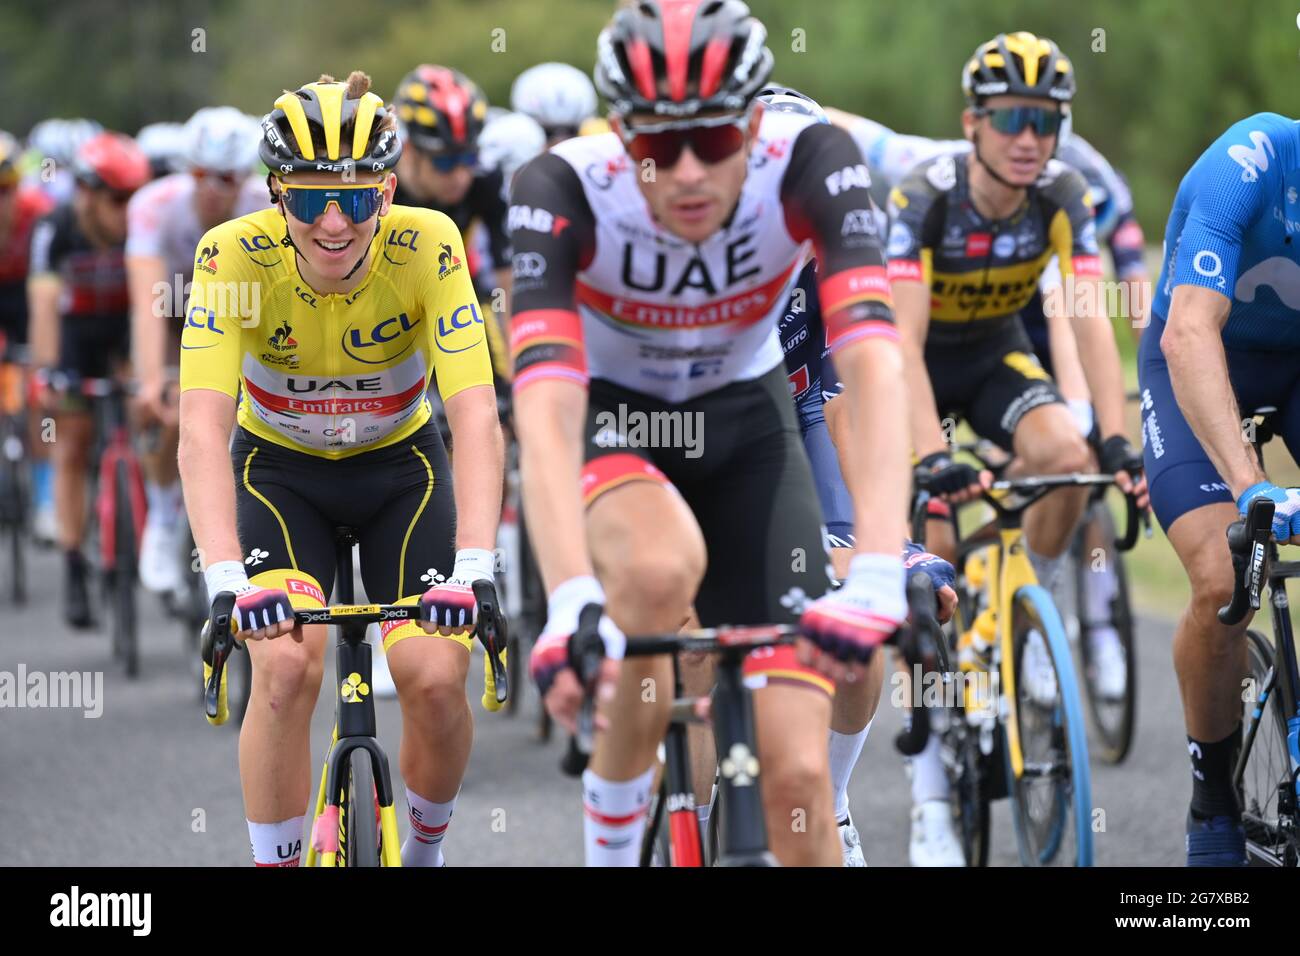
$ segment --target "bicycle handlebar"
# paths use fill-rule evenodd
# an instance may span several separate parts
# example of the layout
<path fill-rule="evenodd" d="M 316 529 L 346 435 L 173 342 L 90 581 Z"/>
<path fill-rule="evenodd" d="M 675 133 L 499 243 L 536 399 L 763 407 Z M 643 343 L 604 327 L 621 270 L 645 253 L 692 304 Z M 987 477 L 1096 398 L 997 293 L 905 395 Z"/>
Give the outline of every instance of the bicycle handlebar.
<path fill-rule="evenodd" d="M 1275 503 L 1266 498 L 1255 498 L 1250 503 L 1246 517 L 1233 522 L 1226 531 L 1234 570 L 1234 591 L 1229 604 L 1219 609 L 1217 616 L 1222 625 L 1233 626 L 1243 620 L 1248 610 L 1257 610 L 1261 603 L 1261 591 L 1266 578 L 1266 569 Z"/>
<path fill-rule="evenodd" d="M 754 650 L 758 648 L 792 644 L 801 633 L 798 624 L 725 626 L 672 633 L 651 634 L 628 638 L 624 657 L 641 657 L 684 652 L 705 653 Z M 577 777 L 585 770 L 592 747 L 595 714 L 594 695 L 595 683 L 605 655 L 603 640 L 596 629 L 603 609 L 592 603 L 580 612 L 578 626 L 569 643 L 569 662 L 584 690 L 584 700 L 579 714 L 576 733 L 571 735 L 560 765 L 563 773 Z M 932 580 L 928 574 L 918 573 L 908 581 L 907 591 L 911 623 L 901 627 L 884 643 L 898 645 L 909 665 L 919 663 L 928 670 L 948 670 L 947 650 L 936 616 L 936 598 Z M 924 747 L 928 734 L 928 724 L 920 732 L 920 748 Z"/>
<path fill-rule="evenodd" d="M 1116 476 L 1105 474 L 1069 473 L 1070 474 L 1029 476 L 997 480 L 981 492 L 981 498 L 1001 515 L 1013 514 L 1024 510 L 1052 491 L 1062 488 L 1107 486 L 1115 483 Z M 925 506 L 934 495 L 930 488 L 931 474 L 918 468 L 914 473 L 914 482 L 916 489 L 912 521 L 912 540 L 924 545 Z M 1140 523 L 1151 533 L 1149 509 L 1139 509 L 1134 495 L 1126 493 L 1126 514 L 1124 534 L 1114 542 L 1119 551 L 1130 551 L 1136 544 Z M 1007 504 L 1001 496 L 1007 494 L 1021 495 L 1023 500 L 1011 505 Z"/>
<path fill-rule="evenodd" d="M 210 720 L 217 717 L 221 673 L 231 654 L 241 645 L 234 638 L 234 613 L 235 595 L 227 590 L 214 596 L 202 634 L 202 652 L 204 661 L 213 667 L 204 689 L 205 711 Z M 499 608 L 494 585 L 488 579 L 479 579 L 471 585 L 477 605 L 474 634 L 483 644 L 492 666 L 497 704 L 505 703 L 509 692 L 507 671 L 501 657 L 508 644 L 508 625 Z M 417 604 L 398 605 L 335 605 L 322 608 L 294 609 L 294 619 L 297 626 L 312 624 L 341 625 L 347 623 L 363 624 L 421 620 L 421 607 Z"/>

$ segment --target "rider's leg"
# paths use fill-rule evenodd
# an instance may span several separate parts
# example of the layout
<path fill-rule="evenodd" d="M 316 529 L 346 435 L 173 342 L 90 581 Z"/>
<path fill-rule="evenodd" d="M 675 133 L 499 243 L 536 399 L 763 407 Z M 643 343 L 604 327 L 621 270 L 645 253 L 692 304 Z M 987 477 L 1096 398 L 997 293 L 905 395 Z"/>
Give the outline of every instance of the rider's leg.
<path fill-rule="evenodd" d="M 1041 405 L 1027 412 L 1015 427 L 1013 439 L 1017 462 L 1011 466 L 1010 473 L 1053 474 L 1088 471 L 1092 466 L 1092 456 L 1066 404 L 1055 403 Z M 1049 588 L 1054 585 L 1063 554 L 1087 503 L 1088 489 L 1081 488 L 1056 491 L 1048 495 L 1026 512 L 1024 526 L 1029 555 L 1042 584 Z"/>
<path fill-rule="evenodd" d="M 51 444 L 54 467 L 55 495 L 59 524 L 59 543 L 62 550 L 79 552 L 84 535 L 86 520 L 86 474 L 93 433 L 93 419 L 86 412 L 65 412 L 56 414 L 54 424 L 54 440 Z"/>
<path fill-rule="evenodd" d="M 587 511 L 587 535 L 594 568 L 607 596 L 607 610 L 614 622 L 628 635 L 676 631 L 687 616 L 705 567 L 705 546 L 698 526 L 685 501 L 668 484 L 654 480 L 631 480 L 612 487 L 592 500 Z M 668 657 L 629 658 L 623 662 L 615 696 L 599 705 L 609 727 L 596 735 L 594 752 L 584 778 L 584 793 L 587 860 L 590 865 L 636 865 L 656 750 L 665 733 L 673 694 L 672 662 Z"/>
<path fill-rule="evenodd" d="M 1192 811 L 1203 817 L 1236 815 L 1230 773 L 1239 743 L 1243 693 L 1242 681 L 1247 669 L 1246 622 L 1228 628 L 1217 620 L 1217 610 L 1229 602 L 1233 589 L 1232 565 L 1224 531 L 1238 517 L 1235 505 L 1218 502 L 1181 514 L 1168 530 L 1168 537 L 1188 575 L 1192 596 L 1177 625 L 1172 649 L 1182 699 L 1193 773 Z"/>

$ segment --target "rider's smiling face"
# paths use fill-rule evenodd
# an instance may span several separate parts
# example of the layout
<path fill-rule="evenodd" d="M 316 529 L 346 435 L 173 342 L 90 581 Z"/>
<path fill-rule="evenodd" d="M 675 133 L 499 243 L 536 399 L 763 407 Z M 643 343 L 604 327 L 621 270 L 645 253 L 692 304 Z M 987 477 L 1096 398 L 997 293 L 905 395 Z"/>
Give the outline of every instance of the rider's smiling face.
<path fill-rule="evenodd" d="M 377 217 L 386 214 L 392 202 L 396 180 L 391 174 L 358 174 L 355 183 L 383 184 L 383 197 L 377 213 L 358 224 L 334 202 L 310 224 L 300 221 L 281 204 L 289 234 L 306 265 L 304 276 L 318 292 L 325 293 L 344 290 L 330 288 L 331 284 L 341 282 L 362 256 L 375 233 Z M 323 172 L 293 174 L 284 178 L 285 185 L 331 185 L 340 183 L 339 175 Z"/>
<path fill-rule="evenodd" d="M 757 134 L 762 110 L 755 109 L 749 119 L 743 147 L 724 159 L 711 163 L 701 160 L 689 146 L 684 147 L 675 162 L 669 168 L 648 159 L 642 161 L 634 171 L 642 193 L 654 218 L 674 235 L 689 242 L 702 242 L 718 231 L 737 203 L 747 172 L 749 149 Z M 624 121 L 628 130 L 633 133 L 638 126 L 664 122 L 662 116 L 651 119 L 632 116 Z"/>

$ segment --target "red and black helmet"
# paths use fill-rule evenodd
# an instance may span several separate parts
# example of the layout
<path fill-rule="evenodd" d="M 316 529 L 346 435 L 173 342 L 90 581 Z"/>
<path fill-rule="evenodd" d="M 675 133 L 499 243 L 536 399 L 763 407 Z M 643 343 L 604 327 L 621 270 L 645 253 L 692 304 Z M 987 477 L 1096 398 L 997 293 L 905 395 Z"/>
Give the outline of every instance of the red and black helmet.
<path fill-rule="evenodd" d="M 124 134 L 104 131 L 94 136 L 80 146 L 73 161 L 73 169 L 76 179 L 81 183 L 92 188 L 105 188 L 122 192 L 131 192 L 151 181 L 151 170 L 148 158 L 132 138 Z"/>
<path fill-rule="evenodd" d="M 394 107 L 405 134 L 416 147 L 428 152 L 466 151 L 475 149 L 486 118 L 488 106 L 486 97 L 474 82 L 457 70 L 426 64 L 417 67 L 403 78 L 394 97 Z"/>
<path fill-rule="evenodd" d="M 754 98 L 772 73 L 774 57 L 765 44 L 767 32 L 742 0 L 644 0 L 619 10 L 600 35 L 594 76 L 597 87 L 616 114 L 646 113 L 670 116 L 686 116 L 705 111 L 744 109 Z"/>

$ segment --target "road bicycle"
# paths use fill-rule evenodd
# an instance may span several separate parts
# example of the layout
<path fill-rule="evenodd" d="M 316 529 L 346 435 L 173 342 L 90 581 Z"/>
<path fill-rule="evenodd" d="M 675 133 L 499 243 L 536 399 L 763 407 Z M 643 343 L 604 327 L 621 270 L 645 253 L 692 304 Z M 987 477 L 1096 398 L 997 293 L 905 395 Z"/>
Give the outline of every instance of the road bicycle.
<path fill-rule="evenodd" d="M 1100 487 L 1114 483 L 1113 475 L 1068 474 L 997 479 L 980 497 L 995 513 L 981 528 L 957 541 L 959 665 L 952 682 L 951 707 L 936 714 L 957 829 L 968 866 L 987 866 L 990 842 L 991 800 L 1009 797 L 1021 861 L 1026 866 L 1051 865 L 1069 847 L 1062 861 L 1085 867 L 1093 864 L 1091 786 L 1087 739 L 1082 704 L 1066 631 L 1051 595 L 1038 583 L 1026 551 L 1022 523 L 1023 511 L 1047 494 L 1063 488 Z M 929 473 L 917 472 L 912 538 L 924 546 L 931 490 Z M 1128 523 L 1121 550 L 1131 549 L 1138 531 L 1136 500 L 1127 495 Z M 1032 674 L 1025 675 L 1026 653 L 1036 665 Z"/>
<path fill-rule="evenodd" d="M 320 780 L 306 860 L 306 866 L 376 867 L 401 865 L 393 785 L 387 756 L 377 739 L 377 718 L 371 691 L 372 651 L 365 638 L 369 623 L 420 620 L 420 605 L 354 605 L 352 547 L 358 542 L 354 529 L 336 529 L 336 595 L 341 603 L 317 609 L 295 610 L 296 625 L 323 624 L 339 628 L 336 650 L 336 719 Z M 208 676 L 204 686 L 204 714 L 212 724 L 223 724 L 229 717 L 225 669 L 233 654 L 247 652 L 234 638 L 234 594 L 224 591 L 214 597 L 204 630 L 202 653 Z M 503 654 L 509 634 L 492 583 L 481 579 L 472 585 L 477 606 L 475 634 L 486 650 L 491 671 L 482 703 L 491 710 L 490 701 L 498 707 L 508 699 L 508 680 Z"/>
<path fill-rule="evenodd" d="M 727 626 L 629 637 L 624 657 L 672 655 L 674 670 L 674 699 L 664 743 L 664 766 L 657 792 L 648 813 L 640 860 L 641 866 L 653 866 L 655 859 L 674 867 L 779 865 L 769 849 L 760 788 L 761 767 L 758 757 L 752 694 L 742 678 L 743 659 L 754 650 L 792 644 L 799 635 L 798 625 Z M 579 625 L 569 647 L 570 663 L 587 691 L 577 726 L 561 768 L 575 777 L 584 771 L 591 748 L 594 723 L 593 682 L 604 655 L 604 645 L 595 630 L 601 609 L 591 605 L 580 614 Z M 934 588 L 928 574 L 914 574 L 907 587 L 912 621 L 885 642 L 898 645 L 908 660 L 933 668 L 943 659 L 935 643 L 943 641 L 935 616 Z M 700 833 L 693 788 L 687 729 L 689 725 L 711 723 L 718 757 L 707 836 Z M 716 657 L 716 681 L 709 698 L 684 697 L 678 659 L 681 653 L 710 654 Z"/>
<path fill-rule="evenodd" d="M 1058 584 L 1053 596 L 1071 642 L 1077 652 L 1077 662 L 1094 734 L 1092 755 L 1113 766 L 1123 762 L 1131 748 L 1135 729 L 1138 671 L 1135 637 L 1135 615 L 1131 607 L 1129 578 L 1123 552 L 1116 546 L 1117 531 L 1112 513 L 1106 502 L 1104 485 L 1094 488 L 1084 515 L 1071 540 Z M 1123 688 L 1117 692 L 1101 686 L 1095 636 L 1106 630 L 1113 631 L 1124 668 Z M 1011 459 L 992 442 L 984 439 L 956 445 L 956 450 L 968 453 L 999 477 Z M 1140 514 L 1147 537 L 1152 533 L 1150 513 L 1146 509 Z M 1110 592 L 1100 607 L 1093 591 Z"/>
<path fill-rule="evenodd" d="M 1218 612 L 1220 622 L 1231 627 L 1260 607 L 1263 588 L 1267 585 L 1273 630 L 1272 641 L 1255 629 L 1246 632 L 1249 669 L 1243 697 L 1244 709 L 1242 748 L 1234 769 L 1233 781 L 1245 834 L 1248 857 L 1254 865 L 1293 867 L 1300 865 L 1300 678 L 1286 585 L 1288 579 L 1300 576 L 1300 562 L 1279 560 L 1278 546 L 1270 534 L 1275 508 L 1273 501 L 1257 499 L 1250 503 L 1246 517 L 1231 524 L 1227 533 L 1234 570 L 1234 592 L 1230 603 Z M 1265 407 L 1256 410 L 1255 449 L 1262 469 L 1263 447 L 1277 432 L 1277 408 Z"/>

